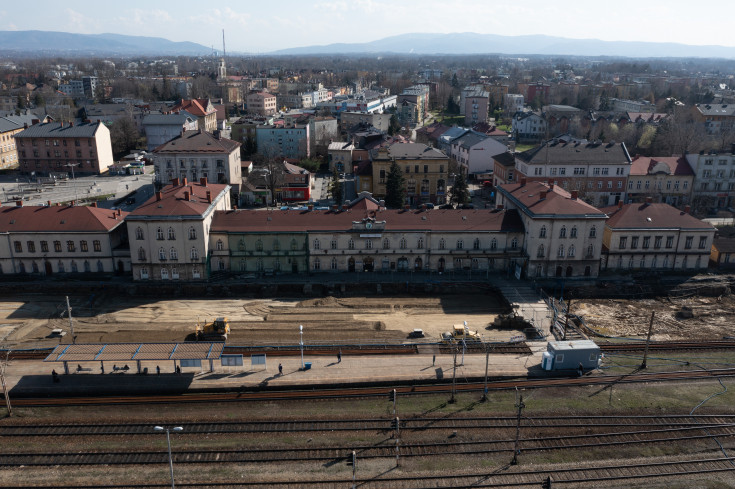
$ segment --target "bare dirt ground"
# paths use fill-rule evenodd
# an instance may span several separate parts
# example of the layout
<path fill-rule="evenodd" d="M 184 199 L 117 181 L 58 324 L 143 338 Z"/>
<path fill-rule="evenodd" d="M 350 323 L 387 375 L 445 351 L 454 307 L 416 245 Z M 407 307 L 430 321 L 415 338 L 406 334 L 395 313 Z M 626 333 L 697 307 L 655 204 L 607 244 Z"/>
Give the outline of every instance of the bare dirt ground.
<path fill-rule="evenodd" d="M 583 316 L 587 324 L 601 333 L 614 336 L 646 336 L 651 316 L 651 312 L 655 311 L 654 325 L 652 339 L 660 340 L 720 339 L 726 337 L 735 337 L 735 294 L 718 297 L 704 297 L 698 296 L 683 298 L 671 298 L 665 297 L 653 299 L 624 300 L 614 299 L 597 299 L 572 301 L 571 312 Z M 681 318 L 678 314 L 685 305 L 692 308 L 693 318 Z"/>
<path fill-rule="evenodd" d="M 450 330 L 453 325 L 467 321 L 469 328 L 481 332 L 488 340 L 502 341 L 517 333 L 510 331 L 489 331 L 484 329 L 493 321 L 501 306 L 499 299 L 485 292 L 441 297 L 349 297 L 254 299 L 148 300 L 136 298 L 104 298 L 91 305 L 78 298 L 72 300 L 72 312 L 77 342 L 183 342 L 194 330 L 195 324 L 223 316 L 229 318 L 233 332 L 227 342 L 234 345 L 297 344 L 299 340 L 299 325 L 303 325 L 306 338 L 310 344 L 325 342 L 331 343 L 401 341 L 415 328 L 423 328 L 428 341 L 437 341 L 441 333 Z M 27 302 L 8 300 L 0 303 L 0 338 L 4 344 L 16 348 L 51 346 L 59 343 L 59 338 L 46 338 L 54 328 L 70 331 L 64 297 L 45 297 Z M 60 342 L 69 343 L 71 335 L 67 334 Z"/>

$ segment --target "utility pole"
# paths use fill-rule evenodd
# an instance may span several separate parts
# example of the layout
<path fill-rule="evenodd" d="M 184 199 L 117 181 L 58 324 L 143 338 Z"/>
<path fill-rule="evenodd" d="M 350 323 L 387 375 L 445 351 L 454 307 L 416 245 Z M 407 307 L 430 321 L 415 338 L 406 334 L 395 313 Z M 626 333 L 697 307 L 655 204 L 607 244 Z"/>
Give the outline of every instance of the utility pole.
<path fill-rule="evenodd" d="M 651 317 L 649 325 L 643 359 L 642 363 L 640 367 L 642 369 L 647 369 L 647 356 L 649 348 L 650 340 L 652 332 L 653 323 L 654 321 L 655 311 L 652 311 Z"/>
<path fill-rule="evenodd" d="M 452 388 L 451 397 L 449 401 L 449 403 L 455 403 L 456 381 L 457 358 L 457 348 L 455 345 L 454 349 L 453 360 L 453 375 Z"/>
<path fill-rule="evenodd" d="M 9 417 L 12 417 L 12 409 L 8 392 L 5 380 L 5 372 L 9 359 L 10 349 L 6 353 L 5 359 L 0 367 L 0 381 L 2 385 L 3 392 Z"/>
<path fill-rule="evenodd" d="M 485 344 L 486 354 L 486 358 L 485 379 L 483 395 L 481 399 L 481 402 L 486 402 L 487 400 L 488 386 L 488 376 L 489 358 L 490 348 L 489 348 L 487 343 Z"/>
<path fill-rule="evenodd" d="M 356 457 L 356 453 L 353 449 L 352 453 L 352 457 L 353 475 L 353 480 L 352 489 L 356 489 L 356 465 L 357 461 Z"/>
<path fill-rule="evenodd" d="M 522 414 L 522 410 L 525 408 L 525 404 L 523 402 L 523 397 L 521 394 L 518 404 L 514 407 L 518 408 L 516 433 L 514 446 L 513 453 L 513 458 L 510 465 L 518 465 L 517 456 L 519 452 L 519 448 L 520 424 Z"/>
<path fill-rule="evenodd" d="M 70 326 L 70 332 L 72 339 L 72 343 L 74 344 L 75 343 L 75 339 L 73 323 L 72 316 L 72 309 L 70 305 L 69 298 L 70 297 L 66 296 L 67 309 Z"/>
<path fill-rule="evenodd" d="M 562 340 L 566 340 L 567 338 L 567 332 L 569 321 L 569 313 L 572 299 L 570 297 L 566 305 L 565 323 Z"/>

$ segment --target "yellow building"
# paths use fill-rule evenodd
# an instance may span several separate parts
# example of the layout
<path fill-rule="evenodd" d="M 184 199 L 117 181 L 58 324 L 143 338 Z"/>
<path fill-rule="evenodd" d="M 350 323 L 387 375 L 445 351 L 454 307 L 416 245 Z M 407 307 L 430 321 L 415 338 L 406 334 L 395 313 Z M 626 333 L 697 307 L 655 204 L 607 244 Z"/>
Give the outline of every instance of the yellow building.
<path fill-rule="evenodd" d="M 15 168 L 18 166 L 18 158 L 14 136 L 16 134 L 24 130 L 23 125 L 4 118 L 0 118 L 0 169 Z"/>
<path fill-rule="evenodd" d="M 387 148 L 379 148 L 372 161 L 372 173 L 373 195 L 380 198 L 385 198 L 386 192 L 386 180 L 392 163 L 396 162 L 404 174 L 406 195 L 406 204 L 415 205 L 425 203 L 444 204 L 446 200 L 449 160 L 448 156 L 438 149 L 420 143 L 408 143 L 406 144 L 394 144 Z"/>

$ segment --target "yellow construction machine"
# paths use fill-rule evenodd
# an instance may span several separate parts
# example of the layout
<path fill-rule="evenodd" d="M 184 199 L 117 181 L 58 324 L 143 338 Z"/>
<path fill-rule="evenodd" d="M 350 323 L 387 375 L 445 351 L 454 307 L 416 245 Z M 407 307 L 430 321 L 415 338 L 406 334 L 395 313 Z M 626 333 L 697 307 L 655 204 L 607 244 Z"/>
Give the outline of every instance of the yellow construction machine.
<path fill-rule="evenodd" d="M 225 341 L 230 333 L 230 327 L 228 318 L 224 317 L 218 317 L 214 321 L 201 324 L 198 320 L 197 322 L 195 334 L 197 341 L 210 340 L 221 341 Z"/>

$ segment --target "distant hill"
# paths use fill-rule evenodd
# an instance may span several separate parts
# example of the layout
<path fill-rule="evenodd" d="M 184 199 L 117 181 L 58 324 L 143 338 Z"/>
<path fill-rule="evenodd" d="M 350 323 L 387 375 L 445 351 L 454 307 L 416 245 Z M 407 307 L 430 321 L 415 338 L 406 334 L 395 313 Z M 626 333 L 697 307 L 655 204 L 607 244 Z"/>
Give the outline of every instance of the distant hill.
<path fill-rule="evenodd" d="M 174 42 L 163 38 L 134 36 L 115 34 L 81 34 L 46 31 L 0 31 L 0 52 L 7 52 L 31 54 L 99 55 L 203 55 L 211 53 L 211 49 L 199 44 L 191 42 Z"/>
<path fill-rule="evenodd" d="M 674 43 L 610 41 L 604 41 L 593 39 L 573 39 L 541 35 L 507 36 L 471 33 L 431 34 L 427 33 L 412 33 L 393 36 L 378 40 L 364 43 L 344 43 L 284 49 L 270 53 L 282 55 L 327 54 L 392 53 L 403 54 L 482 54 L 604 56 L 636 57 L 719 58 L 735 59 L 735 47 L 715 46 L 698 46 Z"/>

